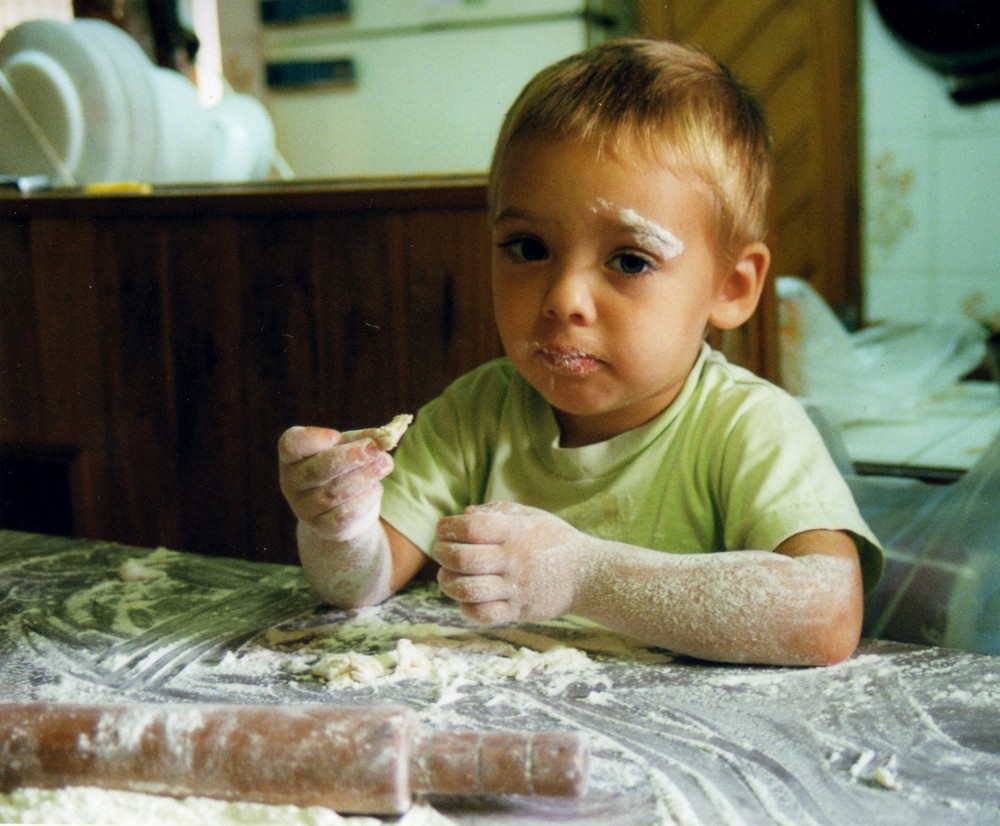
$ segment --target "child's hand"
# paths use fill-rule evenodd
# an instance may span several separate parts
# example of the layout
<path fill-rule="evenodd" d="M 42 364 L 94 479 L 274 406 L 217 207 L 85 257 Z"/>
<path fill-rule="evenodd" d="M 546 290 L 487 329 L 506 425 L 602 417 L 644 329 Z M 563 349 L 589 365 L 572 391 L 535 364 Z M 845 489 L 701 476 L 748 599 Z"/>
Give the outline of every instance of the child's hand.
<path fill-rule="evenodd" d="M 443 592 L 461 604 L 463 614 L 483 624 L 499 624 L 517 621 L 551 619 L 569 611 L 576 594 L 575 572 L 579 569 L 580 556 L 587 546 L 587 537 L 561 519 L 545 511 L 507 502 L 468 507 L 462 515 L 442 519 L 439 523 L 435 559 L 441 565 L 438 580 Z"/>
<path fill-rule="evenodd" d="M 281 436 L 278 447 L 281 490 L 295 515 L 322 538 L 340 542 L 349 541 L 367 530 L 378 521 L 382 495 L 381 479 L 390 473 L 393 467 L 392 457 L 369 439 L 342 442 L 343 435 L 335 430 L 312 427 L 292 427 Z"/>

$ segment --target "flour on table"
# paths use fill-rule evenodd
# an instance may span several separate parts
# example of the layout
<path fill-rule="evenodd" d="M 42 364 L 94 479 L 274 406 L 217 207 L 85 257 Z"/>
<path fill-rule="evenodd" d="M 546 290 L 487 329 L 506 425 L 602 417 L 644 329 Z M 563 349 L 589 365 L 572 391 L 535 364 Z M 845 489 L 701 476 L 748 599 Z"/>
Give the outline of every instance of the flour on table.
<path fill-rule="evenodd" d="M 195 797 L 181 799 L 131 792 L 106 790 L 93 787 L 72 787 L 54 790 L 30 788 L 17 789 L 9 794 L 0 794 L 0 823 L 99 824 L 130 826 L 140 822 L 146 826 L 186 826 L 190 824 L 225 826 L 232 824 L 281 824 L 285 826 L 382 826 L 382 820 L 369 817 L 344 817 L 327 808 L 233 802 Z M 416 804 L 395 826 L 453 826 L 453 821 L 426 804 Z"/>
<path fill-rule="evenodd" d="M 382 679 L 395 681 L 409 679 L 432 681 L 444 687 L 451 686 L 460 681 L 471 684 L 499 680 L 524 680 L 533 675 L 546 675 L 553 684 L 546 689 L 550 693 L 559 693 L 561 683 L 551 677 L 561 674 L 577 679 L 588 671 L 595 671 L 595 665 L 584 652 L 569 648 L 555 648 L 545 652 L 538 652 L 525 648 L 515 648 L 501 641 L 471 640 L 469 647 L 463 647 L 461 639 L 442 646 L 439 641 L 427 638 L 412 640 L 404 637 L 397 640 L 395 649 L 377 657 L 350 652 L 323 657 L 309 672 L 325 680 L 333 687 L 353 683 L 370 684 Z"/>
<path fill-rule="evenodd" d="M 1 694 L 7 698 L 73 702 L 189 701 L 194 702 L 389 704 L 410 707 L 429 731 L 574 729 L 591 741 L 590 792 L 564 809 L 545 800 L 521 802 L 527 817 L 492 811 L 492 802 L 447 804 L 435 798 L 393 824 L 491 823 L 571 822 L 633 824 L 826 823 L 850 803 L 861 823 L 1000 823 L 996 787 L 1000 758 L 982 733 L 991 732 L 1000 700 L 1000 676 L 985 658 L 866 641 L 858 655 L 839 665 L 816 669 L 720 666 L 679 659 L 670 667 L 670 654 L 570 618 L 494 629 L 474 625 L 433 585 L 415 585 L 377 608 L 345 611 L 318 605 L 297 568 L 114 546 L 86 546 L 27 538 L 0 559 L 4 611 L 0 611 Z M 311 823 L 338 826 L 346 821 L 329 811 L 137 796 L 122 792 L 22 789 L 0 797 L 0 822 L 94 823 Z M 339 675 L 333 669 L 338 656 L 353 653 Z M 577 660 L 574 668 L 560 666 L 561 657 Z M 380 821 L 347 818 L 352 826 Z M 142 565 L 121 568 L 130 557 Z M 374 670 L 362 683 L 365 663 Z"/>
<path fill-rule="evenodd" d="M 870 785 L 892 790 L 898 790 L 900 785 L 896 772 L 896 755 L 880 758 L 873 750 L 865 749 L 850 768 L 850 776 Z"/>
<path fill-rule="evenodd" d="M 174 553 L 160 547 L 142 558 L 127 558 L 119 565 L 113 578 L 98 581 L 89 587 L 77 591 L 68 598 L 65 606 L 67 618 L 76 628 L 103 627 L 117 635 L 132 637 L 142 632 L 159 599 L 172 592 L 177 585 L 171 581 L 165 567 L 174 557 Z"/>

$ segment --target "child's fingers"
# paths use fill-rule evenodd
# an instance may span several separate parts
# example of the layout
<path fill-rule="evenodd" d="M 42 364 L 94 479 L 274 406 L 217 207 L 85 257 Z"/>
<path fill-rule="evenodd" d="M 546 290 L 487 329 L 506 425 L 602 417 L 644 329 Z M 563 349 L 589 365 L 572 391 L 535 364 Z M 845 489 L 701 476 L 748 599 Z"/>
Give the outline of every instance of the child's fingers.
<path fill-rule="evenodd" d="M 435 546 L 434 557 L 441 567 L 456 574 L 471 575 L 500 574 L 506 571 L 507 559 L 499 546 L 492 544 L 470 544 L 447 541 L 439 541 Z"/>
<path fill-rule="evenodd" d="M 510 583 L 503 577 L 491 575 L 466 576 L 441 568 L 438 573 L 438 581 L 443 593 L 464 605 L 469 604 L 478 604 L 501 601 L 506 601 L 510 596 Z"/>
<path fill-rule="evenodd" d="M 508 518 L 504 514 L 491 511 L 466 511 L 465 513 L 440 519 L 437 526 L 438 540 L 475 544 L 500 544 L 508 537 L 510 529 Z"/>
<path fill-rule="evenodd" d="M 502 543 L 524 528 L 529 519 L 548 518 L 549 514 L 539 509 L 507 501 L 500 501 L 468 506 L 462 514 L 441 519 L 438 524 L 438 539 L 471 543 Z"/>
<path fill-rule="evenodd" d="M 291 486 L 300 490 L 305 490 L 335 484 L 341 479 L 357 473 L 363 473 L 374 479 L 381 479 L 391 471 L 394 465 L 391 455 L 379 450 L 372 442 L 366 441 L 337 446 L 308 457 L 295 464 L 282 466 L 282 473 Z"/>
<path fill-rule="evenodd" d="M 382 454 L 385 458 L 377 457 L 367 464 L 356 466 L 328 481 L 314 485 L 304 481 L 300 475 L 293 478 L 283 480 L 283 490 L 296 515 L 307 522 L 347 504 L 372 489 L 381 490 L 380 481 L 392 470 L 392 459 L 386 454 Z"/>
<path fill-rule="evenodd" d="M 545 512 L 533 507 L 510 501 L 493 501 L 466 507 L 464 513 L 470 515 L 485 516 L 491 514 L 502 516 L 529 517 L 536 516 Z"/>
<path fill-rule="evenodd" d="M 337 445 L 340 441 L 340 435 L 338 431 L 327 428 L 296 426 L 288 429 L 279 437 L 278 448 L 279 462 L 284 465 L 293 464 Z"/>
<path fill-rule="evenodd" d="M 348 500 L 319 514 L 307 522 L 316 533 L 328 539 L 344 542 L 353 539 L 378 521 L 382 494 L 381 486 L 377 484 L 371 485 Z"/>
<path fill-rule="evenodd" d="M 475 603 L 460 603 L 461 614 L 470 620 L 480 625 L 489 626 L 499 626 L 519 621 L 521 616 L 516 606 L 508 601 L 499 600 L 491 602 Z"/>

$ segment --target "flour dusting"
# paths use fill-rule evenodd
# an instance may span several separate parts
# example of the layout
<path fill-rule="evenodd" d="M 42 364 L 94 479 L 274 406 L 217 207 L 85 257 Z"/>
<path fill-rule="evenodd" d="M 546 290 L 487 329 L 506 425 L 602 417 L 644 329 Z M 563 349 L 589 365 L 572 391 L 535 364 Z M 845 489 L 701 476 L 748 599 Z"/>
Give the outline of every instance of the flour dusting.
<path fill-rule="evenodd" d="M 165 572 L 161 568 L 156 568 L 137 559 L 130 558 L 121 564 L 118 570 L 119 576 L 124 582 L 133 582 L 154 579 L 165 576 Z"/>
<path fill-rule="evenodd" d="M 107 826 L 128 826 L 158 824 L 177 826 L 215 824 L 222 826 L 249 824 L 281 824 L 285 826 L 382 826 L 383 821 L 369 817 L 344 817 L 329 809 L 318 807 L 277 806 L 242 802 L 229 802 L 197 797 L 181 799 L 131 792 L 106 790 L 94 787 L 76 787 L 53 790 L 30 788 L 18 789 L 8 794 L 0 794 L 0 824 L 103 824 Z M 426 804 L 418 804 L 396 822 L 397 826 L 453 826 L 453 821 Z"/>

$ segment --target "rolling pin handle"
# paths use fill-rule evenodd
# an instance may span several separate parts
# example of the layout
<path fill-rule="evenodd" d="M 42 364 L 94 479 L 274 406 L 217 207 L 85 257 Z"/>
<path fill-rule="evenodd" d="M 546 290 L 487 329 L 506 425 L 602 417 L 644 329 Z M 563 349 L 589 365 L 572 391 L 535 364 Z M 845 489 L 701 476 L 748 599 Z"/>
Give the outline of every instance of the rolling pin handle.
<path fill-rule="evenodd" d="M 563 796 L 581 796 L 586 790 L 589 766 L 589 744 L 585 737 L 579 734 L 555 732 L 530 733 L 524 732 L 425 732 L 415 735 L 409 759 L 410 791 L 416 794 L 460 795 L 465 794 L 505 794 Z"/>

